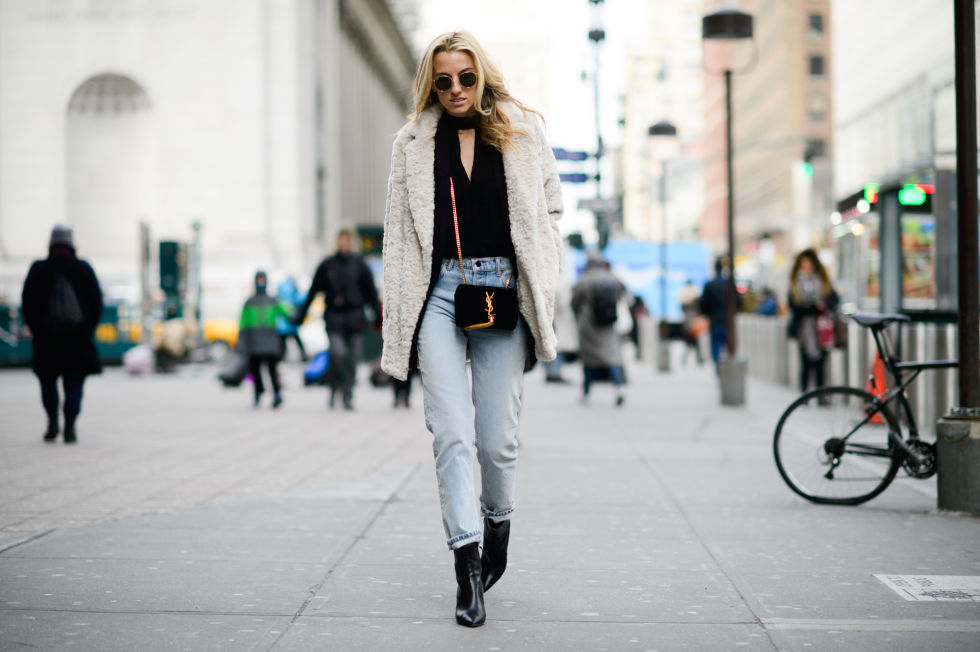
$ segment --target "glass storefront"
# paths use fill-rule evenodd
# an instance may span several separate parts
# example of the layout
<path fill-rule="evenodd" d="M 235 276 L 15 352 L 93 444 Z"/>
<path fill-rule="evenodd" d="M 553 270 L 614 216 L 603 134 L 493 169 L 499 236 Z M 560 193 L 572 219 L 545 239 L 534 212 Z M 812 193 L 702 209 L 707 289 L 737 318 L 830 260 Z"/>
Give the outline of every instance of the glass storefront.
<path fill-rule="evenodd" d="M 877 309 L 880 301 L 880 252 L 879 219 L 876 213 L 871 212 L 850 220 L 834 228 L 835 247 L 837 277 L 834 281 L 841 295 L 844 310 L 848 312 Z"/>
<path fill-rule="evenodd" d="M 913 309 L 927 309 L 936 307 L 936 252 L 935 219 L 932 215 L 920 214 L 904 214 L 901 219 L 902 265 L 902 285 L 903 307 Z"/>

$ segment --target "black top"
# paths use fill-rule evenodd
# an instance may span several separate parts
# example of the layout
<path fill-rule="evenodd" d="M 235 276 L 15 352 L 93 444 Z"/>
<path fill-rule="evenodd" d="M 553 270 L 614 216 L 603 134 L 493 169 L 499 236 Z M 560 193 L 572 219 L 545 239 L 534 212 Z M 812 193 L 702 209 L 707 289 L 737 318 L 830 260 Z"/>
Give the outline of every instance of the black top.
<path fill-rule="evenodd" d="M 435 201 L 434 262 L 447 258 L 457 259 L 457 251 L 449 183 L 450 174 L 454 184 L 462 257 L 507 257 L 514 261 L 515 257 L 510 228 L 506 181 L 501 151 L 480 141 L 479 127 L 475 121 L 457 118 L 443 113 L 437 128 L 436 138 L 435 171 L 436 186 Z M 457 129 L 477 128 L 471 177 L 467 177 L 461 158 Z"/>

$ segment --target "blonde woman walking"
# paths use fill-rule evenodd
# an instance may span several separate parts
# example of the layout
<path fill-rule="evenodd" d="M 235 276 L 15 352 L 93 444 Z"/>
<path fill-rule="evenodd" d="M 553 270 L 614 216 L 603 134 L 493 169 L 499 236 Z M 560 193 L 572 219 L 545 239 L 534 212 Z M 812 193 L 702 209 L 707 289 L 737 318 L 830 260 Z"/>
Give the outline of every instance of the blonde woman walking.
<path fill-rule="evenodd" d="M 436 477 L 447 544 L 454 554 L 457 585 L 456 621 L 463 626 L 479 627 L 486 619 L 483 595 L 505 572 L 514 499 L 518 421 L 522 400 L 523 371 L 537 358 L 550 361 L 556 354 L 553 313 L 562 242 L 556 222 L 563 215 L 557 165 L 544 137 L 541 116 L 509 94 L 501 73 L 470 33 L 459 31 L 439 35 L 425 50 L 414 83 L 415 107 L 409 122 L 399 131 L 393 146 L 384 233 L 384 307 L 382 368 L 395 378 L 405 379 L 416 366 L 421 374 L 426 425 L 433 435 Z M 475 498 L 473 452 L 475 446 L 482 479 L 479 506 Z M 487 300 L 471 302 L 461 286 L 475 288 Z M 473 311 L 487 313 L 475 322 L 468 317 Z"/>

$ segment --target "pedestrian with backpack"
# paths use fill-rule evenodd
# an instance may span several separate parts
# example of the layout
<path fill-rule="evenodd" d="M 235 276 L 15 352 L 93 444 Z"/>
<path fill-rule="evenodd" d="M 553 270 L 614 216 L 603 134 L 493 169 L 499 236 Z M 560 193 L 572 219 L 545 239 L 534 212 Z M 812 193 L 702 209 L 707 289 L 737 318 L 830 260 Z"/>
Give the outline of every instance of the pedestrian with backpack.
<path fill-rule="evenodd" d="M 85 376 L 101 373 L 101 365 L 93 337 L 103 309 L 102 293 L 96 276 L 91 266 L 76 256 L 71 226 L 56 225 L 50 234 L 48 258 L 33 262 L 24 283 L 22 297 L 22 313 L 33 339 L 33 370 L 40 382 L 43 406 L 47 415 L 48 423 L 43 438 L 45 442 L 55 442 L 60 431 L 59 425 L 60 398 L 56 381 L 61 377 L 65 398 L 63 409 L 64 419 L 63 439 L 66 444 L 77 443 L 76 420 L 80 412 Z"/>
<path fill-rule="evenodd" d="M 615 406 L 621 406 L 625 399 L 623 392 L 624 379 L 621 337 L 616 327 L 618 304 L 627 297 L 627 289 L 611 271 L 608 263 L 596 252 L 590 252 L 585 269 L 572 291 L 572 308 L 575 313 L 580 345 L 579 353 L 582 360 L 584 374 L 582 402 L 587 402 L 592 382 L 609 379 L 615 386 Z"/>
<path fill-rule="evenodd" d="M 239 334 L 239 347 L 248 360 L 248 367 L 254 382 L 253 405 L 258 408 L 264 389 L 262 367 L 267 368 L 273 392 L 272 408 L 278 408 L 283 402 L 277 366 L 283 355 L 284 342 L 279 336 L 276 325 L 278 318 L 289 320 L 293 314 L 293 308 L 285 302 L 272 297 L 267 293 L 268 279 L 266 273 L 260 270 L 256 272 L 254 279 L 255 292 L 249 297 L 243 307 L 240 319 Z"/>

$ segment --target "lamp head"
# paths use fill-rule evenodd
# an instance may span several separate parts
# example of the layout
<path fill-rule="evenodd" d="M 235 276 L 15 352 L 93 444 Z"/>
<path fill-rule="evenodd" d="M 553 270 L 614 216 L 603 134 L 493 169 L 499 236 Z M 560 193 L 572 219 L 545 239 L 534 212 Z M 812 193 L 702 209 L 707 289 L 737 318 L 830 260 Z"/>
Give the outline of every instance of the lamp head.
<path fill-rule="evenodd" d="M 675 126 L 667 120 L 665 119 L 659 121 L 648 128 L 648 136 L 677 136 L 677 130 Z"/>
<path fill-rule="evenodd" d="M 702 21 L 702 39 L 736 39 L 753 38 L 753 20 L 752 15 L 733 8 L 719 8 L 703 16 Z"/>

